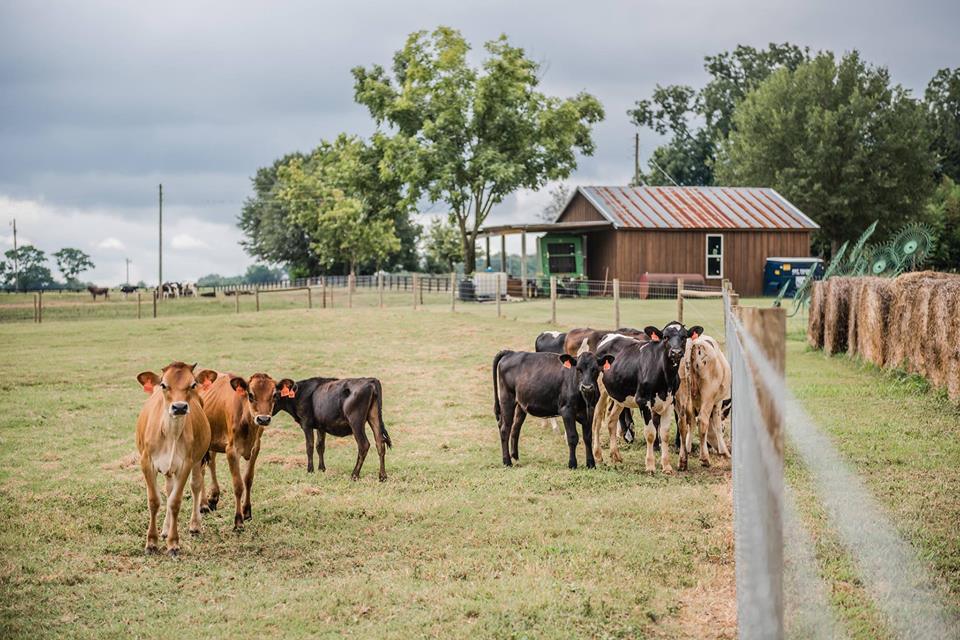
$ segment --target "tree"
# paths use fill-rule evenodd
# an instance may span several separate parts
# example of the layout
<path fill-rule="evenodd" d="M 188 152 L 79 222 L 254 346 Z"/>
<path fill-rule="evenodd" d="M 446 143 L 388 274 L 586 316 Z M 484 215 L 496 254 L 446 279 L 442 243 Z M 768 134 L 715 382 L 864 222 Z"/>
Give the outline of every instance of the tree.
<path fill-rule="evenodd" d="M 457 30 L 441 26 L 429 34 L 423 30 L 409 35 L 404 47 L 394 55 L 392 75 L 381 66 L 353 68 L 356 101 L 368 108 L 378 127 L 389 126 L 393 133 L 381 171 L 385 177 L 399 177 L 407 186 L 406 199 L 413 204 L 423 195 L 432 202 L 444 201 L 450 208 L 450 220 L 459 230 L 467 273 L 475 270 L 477 233 L 494 205 L 519 188 L 537 189 L 549 181 L 567 178 L 576 165 L 576 151 L 590 156 L 595 148 L 591 136 L 592 125 L 603 119 L 603 110 L 597 99 L 585 92 L 564 101 L 537 91 L 539 66 L 503 36 L 484 45 L 487 55 L 478 69 L 467 64 L 468 45 Z"/>
<path fill-rule="evenodd" d="M 787 43 L 771 43 L 765 50 L 739 44 L 733 51 L 705 57 L 705 69 L 712 79 L 700 90 L 684 85 L 657 86 L 650 99 L 639 100 L 628 114 L 635 125 L 652 129 L 661 135 L 671 135 L 670 142 L 656 148 L 651 156 L 652 170 L 641 178 L 648 184 L 669 185 L 675 181 L 682 185 L 714 185 L 713 167 L 717 146 L 727 138 L 734 126 L 733 113 L 740 101 L 775 71 L 782 68 L 793 69 L 809 59 L 809 50 Z"/>
<path fill-rule="evenodd" d="M 929 119 L 929 126 L 933 134 L 932 148 L 938 157 L 937 176 L 949 176 L 955 183 L 960 181 L 960 67 L 952 69 L 945 68 L 938 71 L 926 88 L 925 98 Z"/>
<path fill-rule="evenodd" d="M 926 221 L 934 228 L 937 238 L 933 253 L 928 263 L 933 269 L 956 271 L 960 270 L 960 184 L 945 175 L 931 197 L 926 207 Z"/>
<path fill-rule="evenodd" d="M 329 269 L 338 264 L 348 265 L 350 273 L 356 273 L 358 264 L 371 262 L 380 266 L 389 256 L 398 253 L 402 245 L 395 232 L 394 220 L 390 208 L 400 201 L 399 197 L 391 203 L 380 198 L 383 194 L 375 190 L 363 191 L 359 177 L 366 169 L 362 143 L 359 139 L 341 136 L 333 143 L 324 143 L 306 159 L 295 158 L 278 170 L 280 182 L 276 197 L 292 215 L 294 220 L 305 229 L 310 241 L 310 248 L 323 268 Z"/>
<path fill-rule="evenodd" d="M 841 241 L 855 239 L 872 220 L 880 221 L 875 237 L 880 239 L 921 213 L 932 187 L 934 157 L 930 150 L 924 108 L 899 85 L 891 85 L 887 69 L 867 66 L 855 51 L 836 61 L 831 53 L 823 53 L 792 71 L 784 69 L 775 73 L 739 105 L 734 115 L 734 127 L 717 160 L 717 179 L 724 184 L 773 187 L 822 226 L 816 238 L 821 249 L 835 250 Z"/>
<path fill-rule="evenodd" d="M 17 260 L 19 268 L 19 286 L 20 290 L 42 289 L 51 286 L 54 282 L 50 270 L 46 265 L 47 260 L 45 252 L 31 245 L 20 246 L 17 250 L 11 249 L 6 251 L 5 256 L 8 262 L 8 267 L 5 275 L 5 286 L 10 287 L 14 286 L 16 281 L 16 273 L 10 266 Z"/>
<path fill-rule="evenodd" d="M 265 265 L 259 264 L 255 264 L 248 267 L 244 276 L 244 281 L 249 284 L 261 284 L 279 281 L 284 279 L 284 272 L 280 269 L 272 269 Z"/>
<path fill-rule="evenodd" d="M 454 264 L 463 260 L 463 249 L 458 230 L 447 220 L 438 217 L 432 220 L 427 232 L 424 245 L 427 267 L 427 271 L 435 273 L 454 271 Z"/>
<path fill-rule="evenodd" d="M 67 280 L 68 285 L 77 282 L 79 274 L 87 270 L 95 268 L 95 264 L 91 261 L 90 256 L 81 250 L 73 248 L 63 248 L 53 254 L 59 270 Z"/>
<path fill-rule="evenodd" d="M 549 191 L 550 201 L 539 214 L 540 219 L 549 223 L 555 222 L 570 198 L 571 189 L 565 184 L 560 184 Z"/>

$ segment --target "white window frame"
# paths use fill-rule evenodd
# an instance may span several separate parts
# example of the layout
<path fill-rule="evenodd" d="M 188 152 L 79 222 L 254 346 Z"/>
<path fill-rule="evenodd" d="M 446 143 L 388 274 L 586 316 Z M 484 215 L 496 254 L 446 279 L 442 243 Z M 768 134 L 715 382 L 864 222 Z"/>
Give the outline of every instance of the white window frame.
<path fill-rule="evenodd" d="M 705 277 L 708 279 L 723 279 L 724 265 L 723 256 L 724 258 L 725 244 L 723 234 L 706 234 L 705 243 L 705 252 L 706 256 L 705 261 Z M 709 261 L 711 257 L 717 258 L 718 257 L 720 261 L 720 274 L 715 276 L 711 275 L 710 276 Z M 710 239 L 713 238 L 720 238 L 720 251 L 719 255 L 712 255 L 709 253 Z"/>

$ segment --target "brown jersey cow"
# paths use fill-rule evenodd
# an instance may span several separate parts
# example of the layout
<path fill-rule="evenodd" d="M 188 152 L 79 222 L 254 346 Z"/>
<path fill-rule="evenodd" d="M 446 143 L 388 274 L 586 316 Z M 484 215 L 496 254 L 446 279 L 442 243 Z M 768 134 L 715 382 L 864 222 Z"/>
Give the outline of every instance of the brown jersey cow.
<path fill-rule="evenodd" d="M 141 410 L 136 426 L 136 443 L 140 456 L 141 468 L 146 482 L 149 511 L 149 524 L 145 549 L 149 553 L 157 552 L 158 548 L 156 517 L 161 501 L 156 478 L 158 472 L 166 477 L 167 508 L 161 535 L 166 538 L 168 555 L 175 556 L 179 553 L 178 516 L 187 479 L 192 472 L 191 488 L 193 499 L 193 509 L 189 527 L 190 533 L 200 533 L 200 497 L 202 493 L 203 461 L 210 445 L 211 431 L 197 390 L 199 377 L 212 380 L 216 378 L 216 372 L 204 370 L 195 377 L 193 372 L 196 366 L 174 361 L 158 374 L 151 371 L 142 372 L 136 378 L 150 396 Z"/>
<path fill-rule="evenodd" d="M 220 495 L 220 490 L 216 475 L 216 453 L 225 453 L 231 473 L 236 502 L 234 527 L 237 531 L 243 528 L 243 522 L 252 518 L 251 494 L 257 458 L 260 450 L 263 429 L 270 424 L 279 384 L 266 374 L 256 373 L 248 379 L 230 374 L 220 374 L 208 379 L 201 379 L 203 408 L 211 427 L 210 457 L 211 489 L 205 507 L 215 511 Z M 240 457 L 248 461 L 245 473 L 241 474 Z M 293 387 L 293 380 L 281 380 L 289 387 Z"/>

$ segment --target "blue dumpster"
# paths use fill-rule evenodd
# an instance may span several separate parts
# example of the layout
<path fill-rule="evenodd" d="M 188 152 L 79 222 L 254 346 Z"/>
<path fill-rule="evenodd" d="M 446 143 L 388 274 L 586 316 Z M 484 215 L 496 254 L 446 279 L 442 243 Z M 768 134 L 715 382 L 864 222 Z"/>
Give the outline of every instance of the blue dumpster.
<path fill-rule="evenodd" d="M 785 292 L 785 297 L 793 297 L 797 289 L 808 276 L 818 280 L 822 278 L 825 267 L 823 260 L 819 258 L 805 257 L 773 257 L 766 260 L 764 271 L 763 296 L 776 296 L 784 285 L 790 283 Z"/>

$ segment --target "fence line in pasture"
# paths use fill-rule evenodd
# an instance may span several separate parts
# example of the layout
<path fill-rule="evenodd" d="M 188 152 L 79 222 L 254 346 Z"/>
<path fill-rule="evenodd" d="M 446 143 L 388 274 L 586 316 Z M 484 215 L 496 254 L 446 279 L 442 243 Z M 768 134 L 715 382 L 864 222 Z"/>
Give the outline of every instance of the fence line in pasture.
<path fill-rule="evenodd" d="M 952 638 L 957 621 L 950 621 L 932 576 L 909 543 L 903 540 L 861 480 L 787 389 L 780 355 L 771 351 L 771 345 L 783 341 L 782 317 L 783 309 L 752 309 L 738 306 L 729 294 L 724 299 L 727 353 L 733 377 L 732 434 L 735 564 L 739 638 L 842 637 L 827 600 L 828 589 L 820 577 L 810 536 L 799 517 L 792 492 L 783 477 L 784 447 L 789 445 L 809 474 L 816 494 L 845 551 L 853 560 L 867 592 L 896 637 Z"/>

